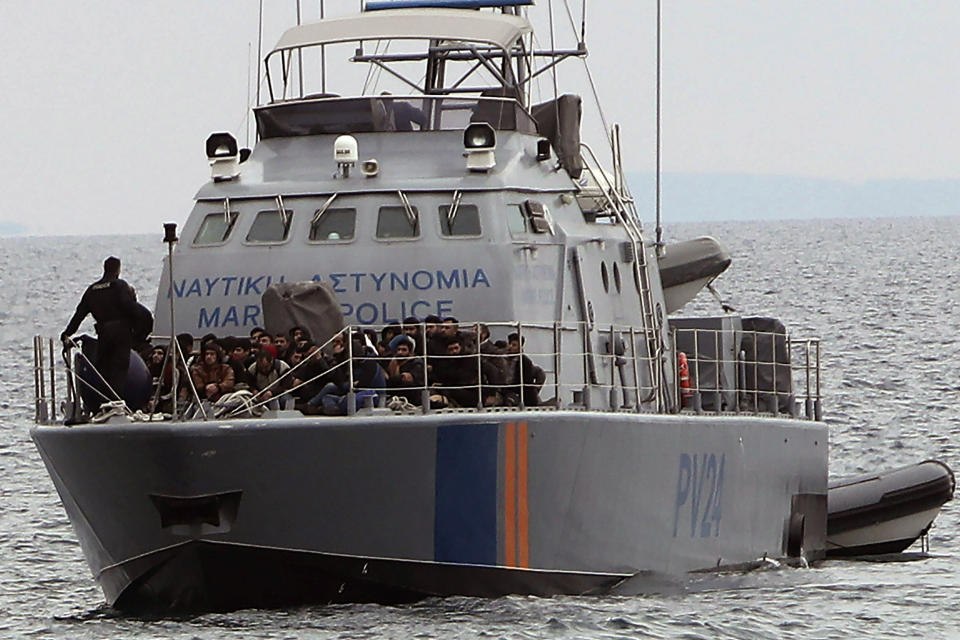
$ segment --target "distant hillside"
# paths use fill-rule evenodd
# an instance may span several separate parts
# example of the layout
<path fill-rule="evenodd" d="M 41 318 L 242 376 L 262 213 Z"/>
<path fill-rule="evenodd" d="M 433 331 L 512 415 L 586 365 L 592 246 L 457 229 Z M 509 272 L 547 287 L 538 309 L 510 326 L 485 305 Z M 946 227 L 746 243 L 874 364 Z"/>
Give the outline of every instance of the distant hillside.
<path fill-rule="evenodd" d="M 951 216 L 960 214 L 960 180 L 882 180 L 857 183 L 811 178 L 733 174 L 705 174 L 671 173 L 662 175 L 662 210 L 665 221 L 674 222 L 719 220 L 787 219 L 869 217 Z M 653 174 L 635 173 L 627 176 L 637 202 L 643 220 L 653 220 L 655 185 Z"/>
<path fill-rule="evenodd" d="M 0 236 L 19 235 L 24 233 L 28 230 L 26 226 L 19 224 L 10 222 L 0 221 Z"/>

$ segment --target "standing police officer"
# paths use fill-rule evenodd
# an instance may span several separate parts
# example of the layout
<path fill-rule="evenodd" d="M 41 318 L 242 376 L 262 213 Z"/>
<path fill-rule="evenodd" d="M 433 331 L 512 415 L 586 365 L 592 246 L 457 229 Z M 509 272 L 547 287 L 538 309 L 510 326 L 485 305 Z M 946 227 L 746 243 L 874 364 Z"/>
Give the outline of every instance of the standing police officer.
<path fill-rule="evenodd" d="M 123 280 L 119 278 L 121 262 L 118 258 L 111 256 L 104 261 L 104 276 L 87 288 L 65 330 L 61 335 L 61 341 L 67 341 L 88 314 L 93 314 L 98 340 L 97 356 L 95 366 L 113 391 L 119 396 L 123 393 L 129 362 L 129 356 L 132 345 L 132 335 L 139 309 L 133 289 Z"/>

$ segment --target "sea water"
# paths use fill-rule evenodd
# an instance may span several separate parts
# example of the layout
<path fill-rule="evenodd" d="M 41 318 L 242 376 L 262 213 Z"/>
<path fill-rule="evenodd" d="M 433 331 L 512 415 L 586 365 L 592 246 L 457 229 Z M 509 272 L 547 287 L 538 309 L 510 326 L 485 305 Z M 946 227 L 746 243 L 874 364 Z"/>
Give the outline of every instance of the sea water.
<path fill-rule="evenodd" d="M 33 422 L 32 335 L 58 336 L 85 286 L 100 275 L 103 258 L 114 253 L 123 260 L 123 277 L 137 289 L 140 299 L 152 307 L 165 246 L 158 235 L 0 239 L 0 385 L 0 636 L 48 638 L 548 638 L 960 638 L 960 507 L 948 502 L 930 534 L 930 558 L 903 555 L 898 562 L 827 561 L 806 569 L 770 566 L 752 573 L 683 579 L 637 596 L 473 599 L 435 599 L 408 606 L 342 605 L 154 619 L 121 616 L 106 607 L 28 432 Z M 832 476 L 879 470 L 935 457 L 960 470 L 960 248 L 960 217 L 716 223 L 676 225 L 667 229 L 668 241 L 713 234 L 730 251 L 734 264 L 716 283 L 723 300 L 744 314 L 780 316 L 796 337 L 820 336 L 824 341 L 823 366 L 824 417 L 831 430 L 830 467 Z M 722 313 L 713 298 L 704 292 L 684 312 Z"/>

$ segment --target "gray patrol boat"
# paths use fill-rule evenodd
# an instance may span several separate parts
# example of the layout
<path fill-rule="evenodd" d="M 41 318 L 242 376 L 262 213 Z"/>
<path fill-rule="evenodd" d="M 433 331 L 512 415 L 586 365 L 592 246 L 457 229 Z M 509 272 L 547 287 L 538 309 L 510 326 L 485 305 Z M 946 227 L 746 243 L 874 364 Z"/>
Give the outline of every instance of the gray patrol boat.
<path fill-rule="evenodd" d="M 818 341 L 790 339 L 779 321 L 720 312 L 715 317 L 670 317 L 726 267 L 730 258 L 709 238 L 666 247 L 643 229 L 621 169 L 618 131 L 610 131 L 611 149 L 598 154 L 580 140 L 581 99 L 557 92 L 535 105 L 533 87 L 563 59 L 586 57 L 586 47 L 536 49 L 525 1 L 456 0 L 367 2 L 365 12 L 293 26 L 264 59 L 269 96 L 254 109 L 258 138 L 251 154 L 227 134 L 212 135 L 206 147 L 212 170 L 178 239 L 172 231 L 157 304 L 155 338 L 166 340 L 178 331 L 234 336 L 271 322 L 263 296 L 275 283 L 321 283 L 345 321 L 329 335 L 435 315 L 459 317 L 464 332 L 482 321 L 495 341 L 519 333 L 525 358 L 544 372 L 534 395 L 516 394 L 517 402 L 440 409 L 398 402 L 390 408 L 352 379 L 345 416 L 310 415 L 291 409 L 263 413 L 248 406 L 185 417 L 130 414 L 91 424 L 78 406 L 85 377 L 68 364 L 70 420 L 57 420 L 52 365 L 48 384 L 43 340 L 38 346 L 38 420 L 32 434 L 106 600 L 117 608 L 213 610 L 342 601 L 404 602 L 430 596 L 605 593 L 630 579 L 742 565 L 763 558 L 820 558 L 826 551 L 828 432 L 820 417 Z M 347 81 L 333 69 L 337 61 L 371 70 L 362 92 L 349 98 L 330 92 Z M 368 355 L 347 338 L 349 378 Z M 408 90 L 389 94 L 373 87 L 378 73 Z M 480 371 L 484 359 L 504 356 L 479 348 L 468 359 Z M 435 391 L 428 366 L 423 397 Z"/>

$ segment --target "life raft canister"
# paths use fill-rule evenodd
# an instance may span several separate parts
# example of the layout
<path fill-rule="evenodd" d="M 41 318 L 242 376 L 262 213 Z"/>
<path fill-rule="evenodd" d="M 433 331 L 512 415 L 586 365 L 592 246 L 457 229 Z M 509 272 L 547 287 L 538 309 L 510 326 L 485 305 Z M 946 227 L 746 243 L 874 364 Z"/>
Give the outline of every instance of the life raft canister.
<path fill-rule="evenodd" d="M 689 364 L 685 352 L 679 351 L 677 355 L 679 384 L 680 385 L 681 405 L 686 405 L 687 400 L 694 395 L 690 378 Z"/>

